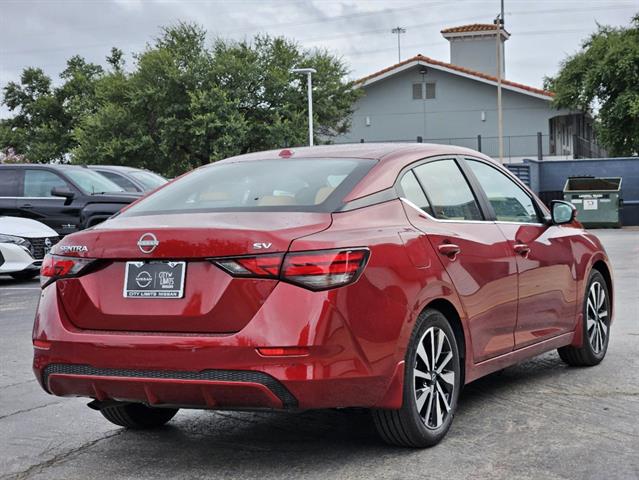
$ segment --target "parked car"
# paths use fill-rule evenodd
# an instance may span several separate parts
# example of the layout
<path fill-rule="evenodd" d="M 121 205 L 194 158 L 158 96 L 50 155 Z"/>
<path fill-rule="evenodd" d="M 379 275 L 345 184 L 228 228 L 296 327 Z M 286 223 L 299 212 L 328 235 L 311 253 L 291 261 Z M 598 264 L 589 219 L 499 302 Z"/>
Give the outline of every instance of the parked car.
<path fill-rule="evenodd" d="M 45 390 L 53 395 L 91 397 L 90 405 L 114 424 L 132 428 L 154 428 L 169 421 L 180 407 L 218 409 L 248 408 L 303 409 L 346 407 L 369 407 L 381 438 L 392 444 L 413 447 L 431 446 L 442 439 L 450 427 L 463 384 L 554 348 L 568 365 L 597 365 L 606 355 L 613 311 L 611 268 L 602 244 L 577 222 L 573 205 L 555 200 L 550 211 L 516 176 L 481 153 L 454 146 L 368 144 L 304 148 L 242 155 L 199 168 L 146 197 L 117 216 L 91 229 L 65 237 L 47 256 L 42 269 L 43 289 L 33 331 L 35 375 Z"/>
<path fill-rule="evenodd" d="M 36 277 L 39 273 L 43 258 L 49 251 L 51 247 L 59 241 L 59 237 L 56 232 L 49 227 L 39 222 L 29 219 L 4 216 L 0 216 L 0 274 L 8 274 L 19 280 L 26 280 Z"/>
<path fill-rule="evenodd" d="M 156 189 L 169 181 L 160 175 L 150 171 L 126 166 L 100 165 L 92 165 L 87 167 L 99 173 L 118 185 L 124 190 L 128 192 L 147 192 Z"/>
<path fill-rule="evenodd" d="M 54 229 L 59 235 L 65 235 L 94 225 L 106 219 L 141 196 L 139 193 L 126 192 L 120 187 L 98 173 L 82 167 L 66 165 L 9 164 L 0 166 L 0 214 L 34 219 L 43 223 Z"/>

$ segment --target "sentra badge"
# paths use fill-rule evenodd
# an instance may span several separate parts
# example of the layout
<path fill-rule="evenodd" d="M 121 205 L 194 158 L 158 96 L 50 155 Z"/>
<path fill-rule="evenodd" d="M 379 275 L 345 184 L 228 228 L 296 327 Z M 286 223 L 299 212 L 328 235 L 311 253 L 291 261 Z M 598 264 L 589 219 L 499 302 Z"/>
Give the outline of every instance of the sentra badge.
<path fill-rule="evenodd" d="M 79 253 L 88 252 L 88 248 L 86 246 L 82 245 L 64 245 L 59 247 L 62 253 Z"/>

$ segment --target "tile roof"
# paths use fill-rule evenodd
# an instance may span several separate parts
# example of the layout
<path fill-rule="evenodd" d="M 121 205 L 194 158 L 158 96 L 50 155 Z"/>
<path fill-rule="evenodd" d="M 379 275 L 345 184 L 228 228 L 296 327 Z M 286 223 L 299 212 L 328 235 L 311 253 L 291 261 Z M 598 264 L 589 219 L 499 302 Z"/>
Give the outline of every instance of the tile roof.
<path fill-rule="evenodd" d="M 479 31 L 492 31 L 496 30 L 496 24 L 479 24 L 471 24 L 454 27 L 449 28 L 441 30 L 441 34 L 448 33 L 476 32 Z"/>
<path fill-rule="evenodd" d="M 439 66 L 462 73 L 494 82 L 497 82 L 497 77 L 464 67 L 459 66 L 437 60 L 419 54 L 415 56 L 359 79 L 354 83 L 362 84 L 377 77 L 410 63 L 415 62 L 423 62 L 427 64 Z M 502 79 L 502 84 L 530 92 L 535 94 L 553 97 L 554 93 L 549 91 Z"/>

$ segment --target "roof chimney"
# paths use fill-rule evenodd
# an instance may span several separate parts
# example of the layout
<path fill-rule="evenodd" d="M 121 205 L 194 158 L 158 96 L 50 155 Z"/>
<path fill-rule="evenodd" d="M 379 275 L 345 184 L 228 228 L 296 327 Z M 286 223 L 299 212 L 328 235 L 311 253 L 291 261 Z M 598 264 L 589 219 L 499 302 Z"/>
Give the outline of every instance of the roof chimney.
<path fill-rule="evenodd" d="M 497 24 L 472 24 L 444 29 L 440 32 L 450 43 L 450 63 L 459 66 L 484 73 L 493 76 L 497 76 L 497 49 L 496 44 Z M 504 43 L 511 35 L 502 28 L 501 32 L 502 52 L 504 52 Z M 501 73 L 503 78 L 505 71 L 505 52 L 501 60 Z"/>

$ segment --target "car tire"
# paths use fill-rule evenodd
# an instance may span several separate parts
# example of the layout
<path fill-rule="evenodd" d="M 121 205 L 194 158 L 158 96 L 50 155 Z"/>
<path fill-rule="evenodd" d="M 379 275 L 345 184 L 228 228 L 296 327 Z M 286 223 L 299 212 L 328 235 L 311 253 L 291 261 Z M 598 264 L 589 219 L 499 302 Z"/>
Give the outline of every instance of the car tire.
<path fill-rule="evenodd" d="M 441 441 L 450 428 L 456 408 L 461 384 L 461 373 L 460 356 L 454 332 L 445 316 L 439 310 L 427 309 L 419 316 L 411 337 L 405 359 L 405 370 L 402 408 L 395 410 L 387 410 L 377 409 L 372 411 L 374 422 L 379 434 L 384 441 L 395 446 L 418 448 L 430 447 Z"/>
<path fill-rule="evenodd" d="M 40 272 L 39 270 L 27 270 L 25 271 L 15 272 L 10 274 L 10 276 L 16 280 L 21 281 L 26 281 L 31 280 L 38 276 Z"/>
<path fill-rule="evenodd" d="M 566 346 L 558 349 L 559 357 L 567 364 L 573 366 L 594 366 L 600 363 L 606 355 L 610 334 L 610 298 L 608 285 L 602 274 L 596 270 L 591 270 L 583 301 L 583 319 L 582 323 L 583 341 L 581 347 Z"/>
<path fill-rule="evenodd" d="M 161 427 L 171 420 L 177 413 L 179 409 L 169 408 L 162 408 L 148 407 L 142 404 L 134 403 L 110 406 L 101 409 L 100 412 L 110 422 L 120 426 L 132 429 L 151 429 Z"/>

